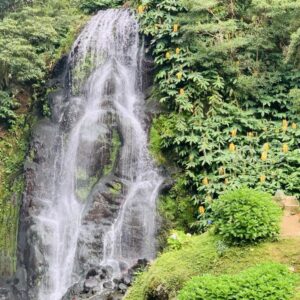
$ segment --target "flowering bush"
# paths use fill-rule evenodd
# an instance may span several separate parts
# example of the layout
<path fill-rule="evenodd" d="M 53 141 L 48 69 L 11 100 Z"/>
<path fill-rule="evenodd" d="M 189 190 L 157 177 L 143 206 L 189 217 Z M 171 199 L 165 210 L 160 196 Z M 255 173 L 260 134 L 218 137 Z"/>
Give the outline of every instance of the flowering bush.
<path fill-rule="evenodd" d="M 279 225 L 281 214 L 281 210 L 277 204 L 272 200 L 272 196 L 267 193 L 247 188 L 240 189 L 228 192 L 222 196 L 212 204 L 212 208 L 216 233 L 222 236 L 227 241 L 234 244 L 252 243 L 271 238 L 272 239 L 276 238 L 279 232 Z"/>
<path fill-rule="evenodd" d="M 210 1 L 209 5 L 205 1 L 147 0 L 135 0 L 142 32 L 146 39 L 146 50 L 153 57 L 155 64 L 153 98 L 158 99 L 166 112 L 156 119 L 158 133 L 161 138 L 160 150 L 182 170 L 182 180 L 191 199 L 191 204 L 198 219 L 193 224 L 194 230 L 200 232 L 206 229 L 210 215 L 210 203 L 226 190 L 239 188 L 246 185 L 252 188 L 259 188 L 274 195 L 278 188 L 296 196 L 300 196 L 299 186 L 300 182 L 299 137 L 300 137 L 298 105 L 300 72 L 291 65 L 287 64 L 282 51 L 278 49 L 278 40 L 284 45 L 290 34 L 290 26 L 281 26 L 285 22 L 292 22 L 293 18 L 297 19 L 287 3 L 281 5 L 294 16 L 290 19 L 281 14 L 284 10 L 277 2 L 262 9 L 260 2 L 236 1 L 229 7 L 226 1 Z M 265 36 L 268 36 L 269 48 L 265 52 Z M 200 205 L 205 208 L 205 213 L 199 209 Z M 284 30 L 279 32 L 276 23 Z M 180 202 L 180 197 L 176 197 L 176 203 Z"/>

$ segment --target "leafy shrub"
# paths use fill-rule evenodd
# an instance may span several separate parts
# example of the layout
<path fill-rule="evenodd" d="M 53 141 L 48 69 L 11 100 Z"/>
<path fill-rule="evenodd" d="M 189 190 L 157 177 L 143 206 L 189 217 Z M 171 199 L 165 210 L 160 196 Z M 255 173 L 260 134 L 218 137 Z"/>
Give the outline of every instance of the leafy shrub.
<path fill-rule="evenodd" d="M 191 234 L 185 234 L 184 232 L 180 231 L 172 231 L 167 241 L 168 243 L 168 249 L 171 250 L 178 250 L 182 248 L 185 245 L 189 244 L 191 241 Z"/>
<path fill-rule="evenodd" d="M 15 100 L 10 97 L 6 92 L 0 90 L 0 122 L 6 122 L 10 125 L 11 125 L 15 122 L 16 116 L 14 109 L 17 108 L 18 105 Z"/>
<path fill-rule="evenodd" d="M 155 83 L 154 98 L 159 100 L 167 111 L 158 118 L 161 125 L 157 130 L 157 134 L 160 138 L 160 150 L 183 170 L 183 177 L 186 189 L 190 193 L 191 205 L 198 219 L 193 224 L 193 229 L 201 232 L 207 229 L 210 200 L 215 199 L 226 190 L 246 186 L 273 193 L 280 188 L 290 194 L 300 196 L 298 180 L 300 164 L 297 160 L 300 133 L 299 126 L 299 92 L 298 85 L 300 73 L 293 63 L 298 62 L 300 1 L 233 1 L 231 7 L 226 1 L 166 0 L 146 0 L 133 2 L 142 6 L 139 12 L 141 29 L 149 42 L 148 47 L 156 65 L 154 76 Z M 278 41 L 285 45 L 294 31 L 290 47 L 288 64 L 282 47 L 278 47 Z M 264 144 L 269 144 L 268 156 L 261 160 Z M 205 213 L 196 214 L 200 205 L 205 207 Z M 288 151 L 282 151 L 284 144 L 288 144 Z M 289 126 L 281 126 L 283 121 L 287 121 Z"/>
<path fill-rule="evenodd" d="M 270 300 L 281 300 L 290 299 L 293 294 L 297 276 L 291 273 L 286 266 L 278 264 L 272 264 L 270 263 L 257 266 L 244 271 L 237 275 L 225 275 L 219 276 L 207 275 L 195 277 L 189 281 L 181 291 L 178 298 L 180 300 L 192 299 L 202 300 L 211 300 L 232 299 L 237 300 L 241 299 Z"/>
<path fill-rule="evenodd" d="M 298 239 L 285 239 L 278 242 L 268 242 L 257 245 L 251 245 L 242 247 L 238 246 L 230 247 L 221 243 L 218 237 L 209 233 L 198 235 L 194 235 L 190 238 L 188 243 L 182 245 L 181 249 L 177 250 L 168 250 L 163 253 L 154 261 L 146 272 L 139 274 L 134 283 L 126 295 L 125 300 L 148 300 L 177 299 L 179 291 L 183 289 L 186 283 L 196 276 L 211 274 L 213 275 L 236 274 L 255 266 L 272 262 L 282 264 L 291 265 L 297 267 L 300 263 L 300 248 Z M 245 300 L 256 299 L 250 298 L 245 298 Z M 192 299 L 187 297 L 185 300 Z M 223 299 L 229 300 L 224 297 Z"/>
<path fill-rule="evenodd" d="M 1 0 L 0 3 L 0 18 L 4 16 L 6 12 L 12 11 L 17 9 L 20 5 L 24 4 L 28 4 L 32 3 L 33 0 Z"/>
<path fill-rule="evenodd" d="M 114 1 L 108 0 L 85 0 L 80 3 L 79 8 L 86 13 L 90 13 L 89 14 L 101 9 L 105 9 L 114 7 L 120 5 L 124 1 L 120 0 L 112 0 Z"/>
<path fill-rule="evenodd" d="M 190 224 L 194 221 L 195 215 L 194 207 L 189 203 L 191 202 L 190 195 L 183 184 L 183 180 L 180 173 L 175 175 L 174 178 L 175 183 L 170 190 L 166 191 L 162 191 L 159 200 L 159 214 L 163 217 L 166 226 L 169 232 L 169 228 L 175 228 L 186 232 L 190 230 Z"/>
<path fill-rule="evenodd" d="M 273 200 L 271 195 L 267 193 L 247 188 L 240 189 L 228 192 L 223 195 L 216 201 L 212 205 L 213 215 L 217 233 L 222 236 L 225 240 L 235 244 L 239 244 L 256 242 L 270 238 L 275 238 L 279 232 L 279 223 L 281 214 L 281 210 Z"/>

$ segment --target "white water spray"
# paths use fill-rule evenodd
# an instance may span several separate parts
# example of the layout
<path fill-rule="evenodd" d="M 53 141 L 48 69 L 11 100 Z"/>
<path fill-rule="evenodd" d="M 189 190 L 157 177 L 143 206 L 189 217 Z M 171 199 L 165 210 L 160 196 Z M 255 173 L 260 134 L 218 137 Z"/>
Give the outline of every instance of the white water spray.
<path fill-rule="evenodd" d="M 35 216 L 35 222 L 42 247 L 41 251 L 46 268 L 38 288 L 38 300 L 60 300 L 77 279 L 75 272 L 76 256 L 81 235 L 86 235 L 90 233 L 82 229 L 82 223 L 86 202 L 82 201 L 78 193 L 78 177 L 91 178 L 96 174 L 95 158 L 102 150 L 97 149 L 111 131 L 107 118 L 112 115 L 116 121 L 122 141 L 116 168 L 119 176 L 127 187 L 117 216 L 103 238 L 103 256 L 98 265 L 110 265 L 114 271 L 113 277 L 119 277 L 122 271 L 120 265 L 130 268 L 139 258 L 153 259 L 155 255 L 156 209 L 156 200 L 162 180 L 154 167 L 147 148 L 147 134 L 143 120 L 144 101 L 141 84 L 141 63 L 143 52 L 140 46 L 137 22 L 128 10 L 107 10 L 94 16 L 78 38 L 69 57 L 69 94 L 67 103 L 61 102 L 59 126 L 61 130 L 59 134 L 61 150 L 57 152 L 53 166 L 53 179 L 49 184 L 51 193 L 40 199 L 40 207 Z M 69 127 L 68 131 L 64 127 L 66 122 Z"/>

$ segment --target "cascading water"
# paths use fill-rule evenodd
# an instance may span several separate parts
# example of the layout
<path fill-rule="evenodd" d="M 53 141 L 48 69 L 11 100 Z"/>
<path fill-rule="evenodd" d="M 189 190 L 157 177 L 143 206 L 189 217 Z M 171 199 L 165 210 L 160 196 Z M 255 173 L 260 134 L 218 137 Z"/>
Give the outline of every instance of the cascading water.
<path fill-rule="evenodd" d="M 27 234 L 34 235 L 35 247 L 30 257 L 39 268 L 38 275 L 32 275 L 29 299 L 48 300 L 61 300 L 69 288 L 83 277 L 90 267 L 110 266 L 112 270 L 112 278 L 120 277 L 122 273 L 134 265 L 138 259 L 153 259 L 156 251 L 155 235 L 156 231 L 156 200 L 162 180 L 154 167 L 147 148 L 147 131 L 144 122 L 144 103 L 142 91 L 142 75 L 141 64 L 143 52 L 139 44 L 138 24 L 129 10 L 108 10 L 100 12 L 92 18 L 75 43 L 68 59 L 64 93 L 55 96 L 53 102 L 53 119 L 40 132 L 46 132 L 46 128 L 55 127 L 50 137 L 45 138 L 42 146 L 45 156 L 39 162 L 34 190 L 27 188 L 31 205 L 29 216 L 31 221 Z M 112 162 L 114 154 L 116 158 L 112 166 L 108 167 Z M 119 149 L 115 148 L 119 139 Z"/>

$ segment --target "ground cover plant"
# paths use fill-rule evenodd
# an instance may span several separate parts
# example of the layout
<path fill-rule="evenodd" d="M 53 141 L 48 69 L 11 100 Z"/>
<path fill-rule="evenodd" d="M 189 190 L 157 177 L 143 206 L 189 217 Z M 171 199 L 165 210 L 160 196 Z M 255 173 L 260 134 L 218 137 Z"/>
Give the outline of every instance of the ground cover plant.
<path fill-rule="evenodd" d="M 195 277 L 188 282 L 184 288 L 180 292 L 178 298 L 179 300 L 194 299 L 201 300 L 242 299 L 262 300 L 266 299 L 279 300 L 277 299 L 288 300 L 292 298 L 295 287 L 295 284 L 297 280 L 297 276 L 290 271 L 287 266 L 272 263 L 260 265 L 250 268 L 236 275 L 225 275 L 219 276 L 207 275 Z"/>

